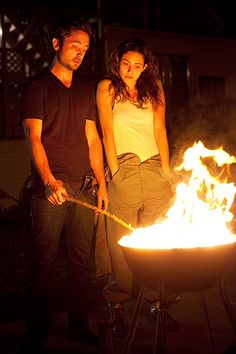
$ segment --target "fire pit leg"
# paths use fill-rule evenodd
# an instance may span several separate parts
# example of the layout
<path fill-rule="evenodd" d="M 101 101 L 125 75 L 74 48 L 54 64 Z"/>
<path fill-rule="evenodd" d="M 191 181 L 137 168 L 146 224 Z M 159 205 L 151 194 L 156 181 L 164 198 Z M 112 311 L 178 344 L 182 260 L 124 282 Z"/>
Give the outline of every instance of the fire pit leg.
<path fill-rule="evenodd" d="M 232 307 L 229 300 L 226 292 L 225 283 L 223 279 L 218 282 L 218 283 L 220 295 L 226 312 L 228 316 L 232 326 L 236 334 L 236 318 Z"/>
<path fill-rule="evenodd" d="M 156 330 L 154 348 L 153 354 L 164 354 L 165 352 L 165 315 L 167 310 L 166 305 L 165 291 L 165 287 L 162 283 L 159 288 L 160 297 L 159 301 L 160 305 L 158 311 L 156 321 Z"/>
<path fill-rule="evenodd" d="M 135 307 L 132 320 L 130 325 L 126 340 L 124 348 L 123 354 L 129 354 L 130 352 L 131 346 L 134 338 L 135 332 L 137 328 L 138 320 L 139 313 L 144 301 L 144 295 L 143 286 L 141 286 L 141 287 L 137 301 Z"/>
<path fill-rule="evenodd" d="M 205 292 L 201 291 L 197 294 L 199 294 L 199 299 L 201 307 L 202 305 L 203 312 L 205 319 L 206 328 L 208 333 L 209 344 L 211 349 L 212 354 L 213 353 L 216 353 L 215 348 L 214 340 L 211 328 L 209 317 L 206 304 L 204 293 Z"/>

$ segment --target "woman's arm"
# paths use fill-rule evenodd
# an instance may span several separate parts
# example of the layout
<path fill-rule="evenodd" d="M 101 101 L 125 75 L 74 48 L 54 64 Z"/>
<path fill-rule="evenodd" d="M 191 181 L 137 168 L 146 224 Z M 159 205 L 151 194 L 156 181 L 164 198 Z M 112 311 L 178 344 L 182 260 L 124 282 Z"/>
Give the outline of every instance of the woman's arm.
<path fill-rule="evenodd" d="M 162 102 L 154 109 L 154 132 L 156 140 L 160 155 L 162 168 L 166 171 L 168 172 L 169 170 L 169 146 L 168 142 L 167 135 L 165 120 L 165 97 L 163 88 L 161 83 L 159 80 L 158 84 L 160 88 L 160 97 Z"/>
<path fill-rule="evenodd" d="M 103 137 L 103 142 L 105 150 L 106 158 L 112 177 L 117 171 L 119 166 L 118 165 L 117 155 L 115 143 L 114 138 L 113 119 L 112 114 L 112 95 L 109 90 L 110 80 L 102 80 L 99 84 L 97 89 L 97 93 L 96 97 L 99 116 L 100 123 L 102 131 Z"/>

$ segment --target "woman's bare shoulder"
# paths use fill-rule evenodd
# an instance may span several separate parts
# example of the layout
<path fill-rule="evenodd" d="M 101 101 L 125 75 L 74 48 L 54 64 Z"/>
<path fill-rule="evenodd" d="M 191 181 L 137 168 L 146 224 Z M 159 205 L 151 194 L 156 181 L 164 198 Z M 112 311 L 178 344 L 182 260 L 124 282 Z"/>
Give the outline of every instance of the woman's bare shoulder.
<path fill-rule="evenodd" d="M 112 101 L 114 97 L 114 89 L 111 84 L 112 81 L 109 79 L 102 79 L 98 84 L 97 93 L 97 97 L 100 98 L 104 98 L 109 100 L 109 102 L 113 102 Z"/>
<path fill-rule="evenodd" d="M 98 88 L 102 90 L 108 90 L 110 89 L 111 81 L 110 79 L 103 79 L 101 80 L 100 80 L 98 84 Z"/>

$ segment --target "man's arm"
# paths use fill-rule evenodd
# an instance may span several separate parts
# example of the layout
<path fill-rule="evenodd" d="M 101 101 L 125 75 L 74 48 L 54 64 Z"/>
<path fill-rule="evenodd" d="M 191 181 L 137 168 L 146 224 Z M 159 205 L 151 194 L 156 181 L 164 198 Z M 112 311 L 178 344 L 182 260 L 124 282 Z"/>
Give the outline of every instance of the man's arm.
<path fill-rule="evenodd" d="M 85 128 L 85 132 L 88 143 L 89 151 L 90 165 L 92 169 L 96 179 L 99 187 L 98 190 L 98 208 L 102 208 L 107 209 L 108 203 L 108 198 L 104 173 L 104 166 L 103 155 L 102 144 L 97 130 L 95 121 L 90 120 L 86 120 Z"/>
<path fill-rule="evenodd" d="M 26 142 L 29 148 L 31 154 L 31 158 L 34 165 L 41 178 L 42 181 L 45 187 L 46 198 L 53 204 L 60 205 L 65 201 L 62 194 L 67 195 L 66 191 L 63 186 L 63 182 L 55 179 L 50 169 L 48 162 L 47 156 L 45 150 L 41 141 L 42 125 L 42 120 L 40 119 L 28 118 L 30 119 L 24 119 L 23 124 L 25 134 Z"/>

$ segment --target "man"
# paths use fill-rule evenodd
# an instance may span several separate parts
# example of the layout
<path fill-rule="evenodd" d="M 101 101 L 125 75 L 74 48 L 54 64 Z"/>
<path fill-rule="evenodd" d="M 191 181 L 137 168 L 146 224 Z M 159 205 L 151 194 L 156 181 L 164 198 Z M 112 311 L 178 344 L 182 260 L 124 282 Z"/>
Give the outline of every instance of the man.
<path fill-rule="evenodd" d="M 31 207 L 33 231 L 33 258 L 28 296 L 27 319 L 28 331 L 20 353 L 42 353 L 49 329 L 49 323 L 52 304 L 54 300 L 52 282 L 55 259 L 62 230 L 66 230 L 68 263 L 68 329 L 70 337 L 74 340 L 94 346 L 98 345 L 98 338 L 90 329 L 88 323 L 88 292 L 90 276 L 90 261 L 94 214 L 92 210 L 78 204 L 66 202 L 66 196 L 78 196 L 82 201 L 92 202 L 82 183 L 91 168 L 98 184 L 98 208 L 107 208 L 108 200 L 103 165 L 102 145 L 97 131 L 95 119 L 95 103 L 93 86 L 82 80 L 75 73 L 81 64 L 88 49 L 92 35 L 89 23 L 83 20 L 72 20 L 58 25 L 54 30 L 51 37 L 51 43 L 55 54 L 50 68 L 32 78 L 25 86 L 22 97 L 22 117 L 26 140 L 31 151 L 32 167 L 32 194 Z"/>

